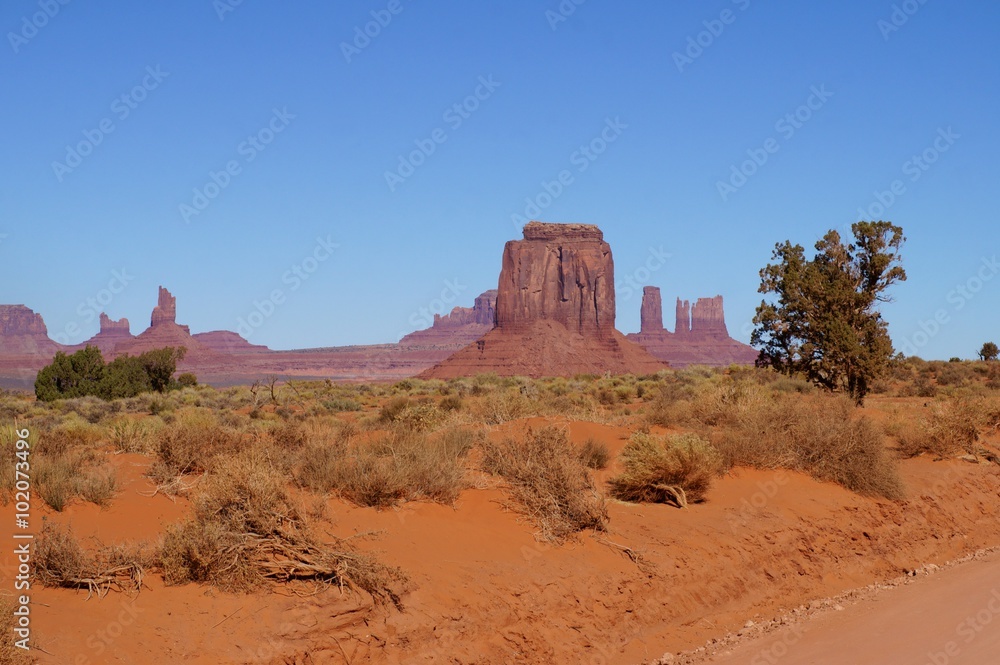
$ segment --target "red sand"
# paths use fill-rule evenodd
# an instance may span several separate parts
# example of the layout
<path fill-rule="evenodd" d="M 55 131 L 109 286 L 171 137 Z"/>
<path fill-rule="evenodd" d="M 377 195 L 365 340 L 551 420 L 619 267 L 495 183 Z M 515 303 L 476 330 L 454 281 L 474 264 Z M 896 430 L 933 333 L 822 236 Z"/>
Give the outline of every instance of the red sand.
<path fill-rule="evenodd" d="M 88 599 L 86 592 L 33 588 L 33 625 L 41 663 L 474 663 L 600 663 L 633 665 L 697 647 L 752 620 L 757 622 L 779 616 L 794 606 L 896 576 L 928 563 L 941 563 L 984 547 L 1000 545 L 1000 478 L 994 466 L 915 459 L 901 465 L 911 498 L 901 504 L 869 499 L 795 473 L 741 470 L 716 482 L 705 503 L 683 510 L 661 505 L 610 504 L 610 532 L 554 547 L 535 541 L 533 524 L 508 508 L 505 493 L 489 488 L 466 490 L 454 507 L 417 502 L 383 512 L 329 500 L 330 532 L 340 536 L 380 530 L 383 534 L 358 545 L 405 569 L 412 579 L 403 612 L 371 606 L 369 599 L 330 589 L 303 598 L 284 588 L 268 594 L 232 595 L 199 586 L 165 587 L 154 575 L 136 600 L 119 595 Z M 111 456 L 124 486 L 107 510 L 76 503 L 61 515 L 38 509 L 33 517 L 72 523 L 78 537 L 100 536 L 105 542 L 153 536 L 189 510 L 185 501 L 150 495 L 154 487 L 140 475 L 148 460 L 138 456 Z M 574 443 L 593 436 L 618 453 L 628 432 L 620 427 L 568 422 Z M 0 585 L 9 590 L 14 560 L 8 546 L 0 557 Z M 547 422 L 537 418 L 497 427 L 496 437 Z M 980 606 L 977 597 L 971 596 L 954 610 L 961 614 Z M 635 565 L 618 546 L 640 553 L 648 567 Z M 12 522 L 13 505 L 0 508 L 0 521 Z M 948 604 L 960 598 L 960 579 Z"/>

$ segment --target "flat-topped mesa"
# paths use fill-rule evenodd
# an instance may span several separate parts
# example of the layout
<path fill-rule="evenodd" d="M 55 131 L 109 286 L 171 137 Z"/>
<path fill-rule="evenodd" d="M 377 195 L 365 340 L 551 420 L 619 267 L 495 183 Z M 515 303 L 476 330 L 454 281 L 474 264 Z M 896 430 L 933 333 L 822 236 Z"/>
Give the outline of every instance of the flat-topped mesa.
<path fill-rule="evenodd" d="M 570 331 L 600 337 L 610 337 L 614 332 L 615 316 L 614 268 L 610 246 L 603 239 L 603 234 L 596 226 L 577 224 L 554 224 L 531 222 L 524 227 L 524 239 L 508 241 L 504 249 L 496 306 L 496 325 L 498 329 L 512 331 L 525 330 L 537 321 L 548 320 L 560 323 Z"/>
<path fill-rule="evenodd" d="M 24 305 L 0 305 L 0 353 L 15 355 L 34 356 L 41 358 L 49 358 L 61 347 L 50 339 L 42 316 Z"/>
<path fill-rule="evenodd" d="M 540 240 L 547 241 L 554 240 L 575 241 L 594 240 L 599 242 L 603 241 L 603 232 L 595 225 L 571 223 L 563 224 L 532 221 L 523 227 L 523 240 Z"/>
<path fill-rule="evenodd" d="M 689 301 L 677 298 L 676 304 L 675 327 L 675 334 L 681 336 L 688 335 L 691 331 L 691 309 Z"/>
<path fill-rule="evenodd" d="M 130 335 L 130 324 L 127 318 L 123 318 L 117 321 L 112 319 L 102 312 L 99 319 L 100 323 L 100 333 L 119 335 Z"/>
<path fill-rule="evenodd" d="M 658 333 L 664 331 L 661 294 L 659 287 L 651 286 L 644 286 L 642 302 L 640 314 L 641 318 L 641 333 Z"/>
<path fill-rule="evenodd" d="M 729 336 L 725 322 L 722 295 L 710 298 L 699 298 L 691 309 L 691 332 L 695 335 Z"/>
<path fill-rule="evenodd" d="M 639 345 L 631 342 L 615 329 L 614 265 L 610 247 L 597 226 L 576 224 L 548 224 L 532 222 L 524 227 L 524 239 L 506 242 L 496 297 L 496 326 L 434 367 L 418 375 L 423 378 L 449 378 L 493 372 L 505 376 L 572 376 L 576 374 L 652 374 L 667 367 Z"/>
<path fill-rule="evenodd" d="M 22 304 L 16 305 L 0 305 L 0 336 L 47 336 L 47 328 L 41 315 Z"/>

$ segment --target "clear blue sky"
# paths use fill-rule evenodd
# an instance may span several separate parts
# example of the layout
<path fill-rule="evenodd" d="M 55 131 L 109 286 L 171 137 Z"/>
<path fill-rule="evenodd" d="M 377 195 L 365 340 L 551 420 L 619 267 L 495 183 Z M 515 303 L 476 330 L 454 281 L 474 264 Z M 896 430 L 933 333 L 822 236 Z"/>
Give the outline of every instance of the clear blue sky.
<path fill-rule="evenodd" d="M 557 1 L 477 2 L 398 0 L 286 3 L 191 0 L 169 3 L 10 0 L 0 9 L 3 149 L 0 206 L 0 303 L 24 303 L 43 314 L 52 336 L 79 343 L 98 328 L 86 300 L 112 297 L 105 310 L 144 330 L 160 283 L 178 296 L 178 319 L 194 330 L 233 329 L 277 289 L 282 297 L 249 338 L 277 349 L 392 341 L 421 324 L 421 308 L 470 303 L 477 294 L 496 285 L 503 242 L 520 236 L 511 215 L 599 224 L 614 251 L 618 280 L 618 328 L 636 331 L 640 299 L 625 280 L 661 286 L 671 328 L 673 298 L 723 295 L 733 336 L 747 341 L 761 269 L 776 242 L 788 239 L 810 247 L 825 230 L 853 223 L 898 181 L 888 210 L 873 215 L 904 226 L 906 282 L 894 288 L 895 302 L 884 309 L 897 347 L 929 358 L 970 357 L 986 339 L 1000 339 L 1000 268 L 989 263 L 997 252 L 998 108 L 1000 5 L 989 2 L 916 2 L 862 1 L 807 3 L 715 0 L 711 2 L 562 2 Z M 430 154 L 411 173 L 399 163 L 421 143 Z M 102 291 L 122 268 L 128 283 L 116 294 Z M 328 257 L 316 238 L 328 239 L 339 246 Z M 526 216 L 526 197 L 545 206 Z M 602 154 L 578 152 L 591 143 Z"/>

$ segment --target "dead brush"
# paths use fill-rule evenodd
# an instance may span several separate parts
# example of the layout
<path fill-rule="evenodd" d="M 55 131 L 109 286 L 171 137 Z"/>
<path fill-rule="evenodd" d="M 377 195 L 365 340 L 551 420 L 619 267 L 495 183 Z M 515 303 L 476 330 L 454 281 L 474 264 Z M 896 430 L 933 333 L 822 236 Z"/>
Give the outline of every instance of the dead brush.
<path fill-rule="evenodd" d="M 686 508 L 689 502 L 701 502 L 722 466 L 722 456 L 708 442 L 693 433 L 662 437 L 636 432 L 624 448 L 620 456 L 623 472 L 609 481 L 612 495 L 620 500 L 638 502 L 672 503 L 681 508 Z"/>
<path fill-rule="evenodd" d="M 97 435 L 89 426 L 83 428 L 71 426 L 39 431 L 32 447 L 32 480 L 36 493 L 54 510 L 61 512 L 73 498 L 78 497 L 102 506 L 106 505 L 114 495 L 117 488 L 115 471 L 106 464 L 96 447 Z"/>
<path fill-rule="evenodd" d="M 95 594 L 100 598 L 111 591 L 137 593 L 141 590 L 146 570 L 155 566 L 155 557 L 145 544 L 101 547 L 93 554 L 85 551 L 69 529 L 46 521 L 36 542 L 32 559 L 35 578 L 46 586 L 88 590 L 88 596 Z"/>
<path fill-rule="evenodd" d="M 753 408 L 744 410 L 714 433 L 713 444 L 722 454 L 725 468 L 736 465 L 760 468 L 783 468 L 802 471 L 819 480 L 835 482 L 858 494 L 895 499 L 903 497 L 903 485 L 898 473 L 896 461 L 886 448 L 882 431 L 866 417 L 858 415 L 850 401 L 842 396 L 825 396 L 814 398 L 777 394 L 774 399 L 760 402 Z"/>
<path fill-rule="evenodd" d="M 165 478 L 188 473 L 201 473 L 209 470 L 218 457 L 236 453 L 253 439 L 248 433 L 221 425 L 211 413 L 185 413 L 159 430 L 156 437 L 157 460 L 160 467 L 159 475 Z"/>
<path fill-rule="evenodd" d="M 931 454 L 937 459 L 946 459 L 962 454 L 977 455 L 984 451 L 978 444 L 981 428 L 986 427 L 992 429 L 995 425 L 995 411 L 987 400 L 976 400 L 964 398 L 947 400 L 934 406 L 931 416 L 919 423 L 917 427 L 903 428 L 897 436 L 898 450 L 903 457 L 913 457 L 925 453 Z"/>
<path fill-rule="evenodd" d="M 264 449 L 256 448 L 222 460 L 201 486 L 194 500 L 194 517 L 167 530 L 160 556 L 167 583 L 203 582 L 226 590 L 248 592 L 267 584 L 300 581 L 334 584 L 367 592 L 377 602 L 388 601 L 401 608 L 398 586 L 405 582 L 405 575 L 397 568 L 387 566 L 372 556 L 355 551 L 346 540 L 337 540 L 332 544 L 322 542 L 314 535 L 299 509 L 291 500 Z"/>
<path fill-rule="evenodd" d="M 432 435 L 395 429 L 378 437 L 363 441 L 330 443 L 313 446 L 306 449 L 295 472 L 299 484 L 315 491 L 336 493 L 348 500 L 361 506 L 388 507 L 403 501 L 424 499 L 446 504 L 452 504 L 467 485 L 463 459 L 475 441 L 475 435 L 458 430 L 448 430 Z"/>
<path fill-rule="evenodd" d="M 605 532 L 608 519 L 606 503 L 594 484 L 587 469 L 563 430 L 551 426 L 535 431 L 530 431 L 524 440 L 506 439 L 499 441 L 484 440 L 481 444 L 483 470 L 503 478 L 509 486 L 512 496 L 539 527 L 542 539 L 559 542 L 584 529 Z"/>

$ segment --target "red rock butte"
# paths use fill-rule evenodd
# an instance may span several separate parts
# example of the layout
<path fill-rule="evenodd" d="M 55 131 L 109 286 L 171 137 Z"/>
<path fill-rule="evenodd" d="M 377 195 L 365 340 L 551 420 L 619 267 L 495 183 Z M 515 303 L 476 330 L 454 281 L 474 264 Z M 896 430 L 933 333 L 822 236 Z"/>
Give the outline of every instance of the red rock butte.
<path fill-rule="evenodd" d="M 755 349 L 730 337 L 725 322 L 723 299 L 721 295 L 710 298 L 699 298 L 693 305 L 687 300 L 677 299 L 675 309 L 676 322 L 674 332 L 664 329 L 661 296 L 659 287 L 645 286 L 643 292 L 640 332 L 627 335 L 628 339 L 642 346 L 654 356 L 676 367 L 692 365 L 726 366 L 732 364 L 752 364 L 758 355 Z"/>
<path fill-rule="evenodd" d="M 611 249 L 597 226 L 580 224 L 556 224 L 531 222 L 524 227 L 523 240 L 508 241 L 504 249 L 496 299 L 496 326 L 479 339 L 419 376 L 426 378 L 448 378 L 492 372 L 502 375 L 539 376 L 569 376 L 582 373 L 646 374 L 665 369 L 666 365 L 635 344 L 615 329 L 614 265 Z"/>

